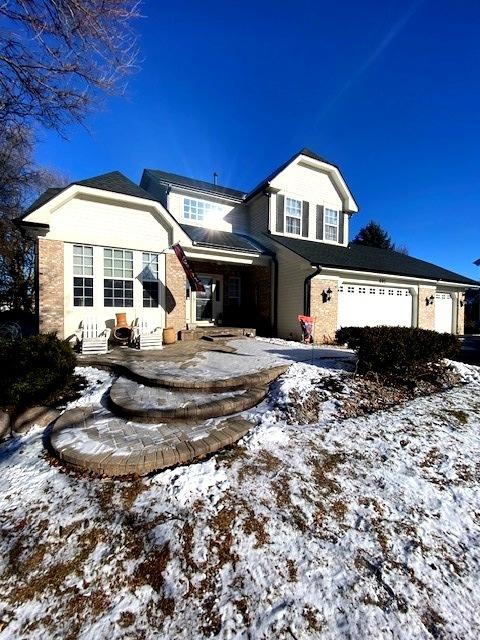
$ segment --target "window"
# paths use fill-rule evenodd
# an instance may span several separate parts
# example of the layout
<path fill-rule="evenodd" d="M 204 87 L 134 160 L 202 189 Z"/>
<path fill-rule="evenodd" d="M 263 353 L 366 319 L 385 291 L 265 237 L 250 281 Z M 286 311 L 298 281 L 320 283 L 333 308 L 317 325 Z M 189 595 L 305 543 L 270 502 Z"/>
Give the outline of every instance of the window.
<path fill-rule="evenodd" d="M 104 279 L 104 303 L 105 307 L 133 307 L 133 280 Z"/>
<path fill-rule="evenodd" d="M 328 208 L 325 208 L 324 220 L 325 230 L 324 236 L 326 240 L 338 242 L 339 212 Z"/>
<path fill-rule="evenodd" d="M 104 274 L 106 277 L 125 278 L 133 278 L 133 251 L 131 251 L 120 249 L 110 249 L 104 248 Z"/>
<path fill-rule="evenodd" d="M 376 289 L 374 288 L 370 288 L 369 291 L 370 294 L 372 295 L 376 294 Z"/>
<path fill-rule="evenodd" d="M 133 251 L 120 249 L 110 249 L 104 248 L 104 307 L 133 307 Z"/>
<path fill-rule="evenodd" d="M 93 246 L 74 245 L 73 250 L 73 294 L 74 306 L 87 307 L 93 307 L 93 277 L 84 277 L 87 276 L 93 276 Z"/>
<path fill-rule="evenodd" d="M 159 258 L 157 253 L 144 252 L 142 255 L 142 267 L 143 303 L 143 308 L 155 308 L 159 306 L 159 293 L 158 270 L 158 262 Z"/>
<path fill-rule="evenodd" d="M 223 207 L 219 204 L 212 202 L 194 199 L 185 197 L 184 200 L 184 219 L 188 220 L 203 221 L 208 214 L 213 213 L 223 212 Z"/>
<path fill-rule="evenodd" d="M 228 284 L 228 297 L 229 303 L 236 306 L 240 306 L 241 292 L 241 281 L 240 277 L 234 276 L 229 277 Z"/>
<path fill-rule="evenodd" d="M 285 212 L 286 222 L 285 226 L 287 233 L 298 235 L 300 235 L 301 231 L 301 227 L 302 205 L 301 201 L 294 199 L 286 197 L 285 200 Z"/>

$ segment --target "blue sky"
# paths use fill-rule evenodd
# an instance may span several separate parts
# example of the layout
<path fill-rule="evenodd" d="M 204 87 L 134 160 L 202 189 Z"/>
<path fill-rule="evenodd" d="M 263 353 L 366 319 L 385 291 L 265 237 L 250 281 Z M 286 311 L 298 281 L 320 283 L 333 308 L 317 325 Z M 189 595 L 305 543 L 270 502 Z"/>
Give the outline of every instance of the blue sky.
<path fill-rule="evenodd" d="M 233 2 L 180 0 L 174 3 L 147 2 L 143 8 L 144 18 L 138 23 L 143 58 L 140 71 L 130 79 L 126 97 L 107 98 L 103 110 L 88 118 L 86 127 L 72 126 L 65 141 L 53 132 L 43 132 L 37 155 L 39 161 L 65 173 L 71 179 L 78 179 L 117 169 L 137 181 L 144 167 L 158 168 L 207 180 L 217 171 L 221 185 L 249 189 L 304 145 L 339 165 L 361 209 L 353 222 L 353 234 L 372 218 L 380 222 L 398 243 L 407 245 L 411 254 L 478 279 L 480 275 L 472 260 L 480 257 L 480 107 L 480 3 L 476 0 L 381 0 L 294 1 L 273 0 Z"/>

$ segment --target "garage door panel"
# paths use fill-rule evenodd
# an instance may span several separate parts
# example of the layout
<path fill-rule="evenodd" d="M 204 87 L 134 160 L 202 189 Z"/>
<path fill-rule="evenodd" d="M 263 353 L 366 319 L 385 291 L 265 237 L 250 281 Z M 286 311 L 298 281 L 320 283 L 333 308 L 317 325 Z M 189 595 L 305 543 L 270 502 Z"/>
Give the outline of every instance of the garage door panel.
<path fill-rule="evenodd" d="M 452 333 L 453 327 L 453 299 L 450 293 L 437 292 L 435 296 L 435 330 L 442 333 Z"/>
<path fill-rule="evenodd" d="M 339 326 L 377 326 L 381 325 L 394 326 L 412 326 L 412 307 L 413 301 L 409 288 L 395 287 L 367 286 L 344 283 L 339 289 Z"/>

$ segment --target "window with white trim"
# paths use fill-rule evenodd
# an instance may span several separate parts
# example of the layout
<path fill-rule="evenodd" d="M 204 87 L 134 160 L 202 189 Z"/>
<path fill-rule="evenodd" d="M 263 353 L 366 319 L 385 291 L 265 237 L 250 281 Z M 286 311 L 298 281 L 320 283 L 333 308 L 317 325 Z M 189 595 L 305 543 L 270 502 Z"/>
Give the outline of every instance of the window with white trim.
<path fill-rule="evenodd" d="M 285 197 L 285 226 L 286 232 L 291 234 L 298 235 L 302 234 L 301 233 L 302 202 L 293 198 Z"/>
<path fill-rule="evenodd" d="M 93 246 L 75 245 L 73 247 L 73 298 L 74 306 L 89 307 L 93 307 Z"/>
<path fill-rule="evenodd" d="M 339 212 L 335 210 L 331 209 L 325 207 L 324 214 L 324 239 L 331 241 L 338 242 L 339 230 Z"/>
<path fill-rule="evenodd" d="M 104 248 L 104 307 L 133 307 L 133 251 L 129 250 Z"/>
<path fill-rule="evenodd" d="M 240 277 L 236 276 L 230 276 L 228 280 L 228 298 L 229 304 L 236 306 L 240 306 L 241 298 L 241 281 Z"/>
<path fill-rule="evenodd" d="M 158 280 L 159 266 L 158 264 L 159 258 L 158 254 L 149 252 L 142 252 L 142 276 L 143 298 L 143 308 L 157 308 L 159 305 L 159 278 Z"/>
<path fill-rule="evenodd" d="M 183 212 L 185 220 L 202 221 L 212 213 L 223 213 L 223 206 L 214 202 L 194 199 L 187 197 L 185 197 L 183 201 Z"/>

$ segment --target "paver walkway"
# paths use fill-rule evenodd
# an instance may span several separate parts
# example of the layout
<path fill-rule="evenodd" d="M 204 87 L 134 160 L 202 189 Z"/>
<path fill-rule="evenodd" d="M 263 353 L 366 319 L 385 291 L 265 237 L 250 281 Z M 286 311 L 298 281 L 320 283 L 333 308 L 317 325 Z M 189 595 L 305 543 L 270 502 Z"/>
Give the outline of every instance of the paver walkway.
<path fill-rule="evenodd" d="M 232 444 L 245 435 L 253 424 L 239 416 L 206 423 L 192 424 L 184 421 L 180 424 L 162 424 L 150 425 L 133 423 L 114 416 L 103 409 L 77 408 L 64 413 L 53 426 L 49 435 L 50 444 L 60 459 L 78 468 L 107 476 L 144 475 L 173 465 L 187 463 Z"/>
<path fill-rule="evenodd" d="M 351 353 L 336 349 L 311 347 L 243 338 L 229 338 L 212 342 L 200 340 L 177 344 L 161 350 L 141 352 L 131 349 L 116 349 L 104 356 L 78 358 L 80 363 L 111 369 L 120 376 L 110 388 L 106 405 L 71 409 L 63 414 L 49 430 L 48 441 L 52 449 L 61 459 L 78 468 L 108 476 L 142 475 L 177 464 L 186 463 L 218 450 L 239 440 L 253 425 L 238 414 L 260 403 L 267 393 L 269 384 L 288 369 L 291 362 L 335 358 L 342 365 L 352 357 Z"/>

